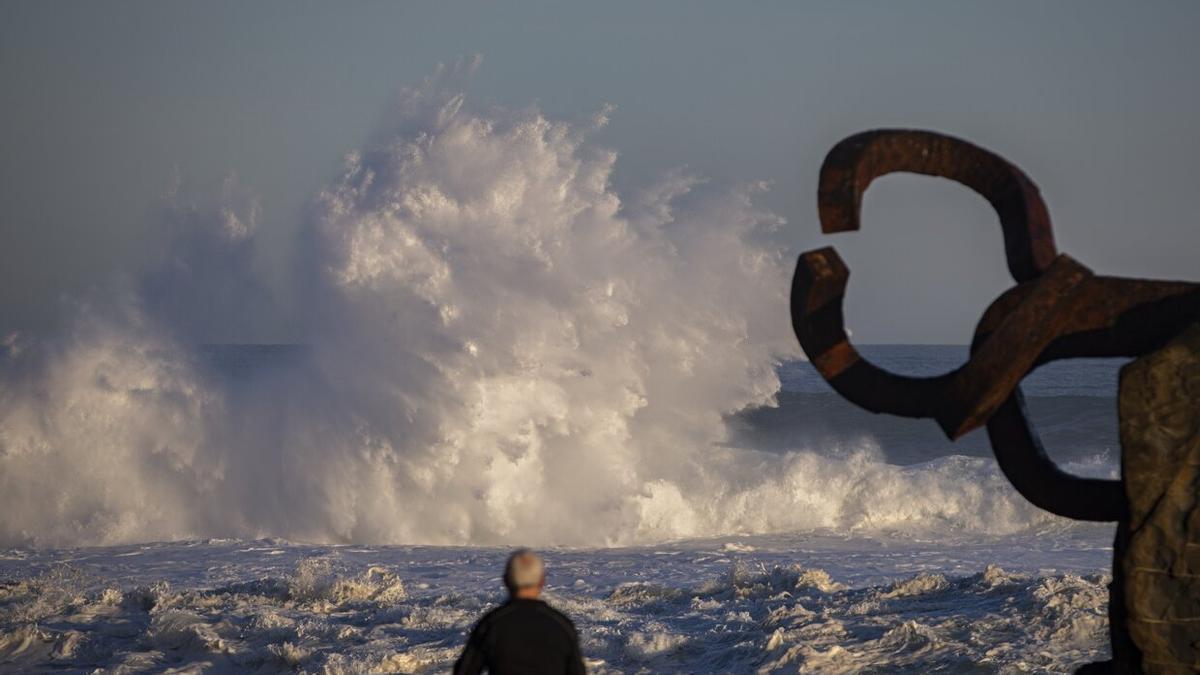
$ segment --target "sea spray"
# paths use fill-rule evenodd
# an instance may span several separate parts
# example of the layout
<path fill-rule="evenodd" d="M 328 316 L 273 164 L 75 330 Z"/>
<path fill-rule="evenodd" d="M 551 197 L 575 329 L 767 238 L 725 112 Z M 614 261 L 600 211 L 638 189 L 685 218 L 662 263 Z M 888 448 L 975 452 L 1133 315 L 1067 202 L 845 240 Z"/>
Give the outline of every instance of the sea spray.
<path fill-rule="evenodd" d="M 609 185 L 617 156 L 588 139 L 607 111 L 585 127 L 552 120 L 535 109 L 474 111 L 451 72 L 400 94 L 390 126 L 364 149 L 347 157 L 341 174 L 314 199 L 297 275 L 305 302 L 304 358 L 234 387 L 205 363 L 199 342 L 230 338 L 229 327 L 252 321 L 264 288 L 251 272 L 258 206 L 234 188 L 213 209 L 177 208 L 167 213 L 178 235 L 161 263 L 135 287 L 80 312 L 65 335 L 4 350 L 0 373 L 0 544 L 104 544 L 192 537 L 283 537 L 299 541 L 445 544 L 514 542 L 606 546 L 735 532 L 755 533 L 831 527 L 855 529 L 976 529 L 1003 534 L 1048 521 L 1012 493 L 988 460 L 952 458 L 902 470 L 887 464 L 869 437 L 840 453 L 803 446 L 777 455 L 729 445 L 728 414 L 772 403 L 779 386 L 776 365 L 798 355 L 786 316 L 789 256 L 760 242 L 783 221 L 752 203 L 761 185 L 723 188 L 678 171 L 627 195 Z"/>

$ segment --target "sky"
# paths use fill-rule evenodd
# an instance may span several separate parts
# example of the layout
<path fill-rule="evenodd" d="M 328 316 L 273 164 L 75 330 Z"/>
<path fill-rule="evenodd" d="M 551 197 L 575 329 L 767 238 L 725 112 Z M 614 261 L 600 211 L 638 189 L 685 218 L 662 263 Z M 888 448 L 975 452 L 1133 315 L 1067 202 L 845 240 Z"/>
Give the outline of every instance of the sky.
<path fill-rule="evenodd" d="M 483 56 L 467 93 L 475 104 L 521 108 L 536 105 L 552 119 L 585 121 L 610 104 L 616 108 L 592 142 L 619 152 L 613 187 L 622 194 L 680 167 L 715 184 L 771 183 L 759 202 L 788 220 L 773 240 L 790 257 L 813 247 L 835 244 L 852 269 L 846 322 L 863 343 L 965 343 L 985 305 L 1008 285 L 999 228 L 982 198 L 942 180 L 904 176 L 883 179 L 867 193 L 863 232 L 821 237 L 816 216 L 816 178 L 824 153 L 844 136 L 873 127 L 920 127 L 957 135 L 995 151 L 1024 169 L 1040 187 L 1054 219 L 1059 249 L 1103 274 L 1199 280 L 1200 220 L 1196 205 L 1200 149 L 1200 3 L 1022 2 L 728 2 L 480 3 L 144 2 L 83 3 L 4 1 L 0 10 L 0 331 L 52 332 L 63 319 L 64 301 L 145 269 L 167 243 L 161 200 L 178 178 L 196 193 L 212 192 L 232 173 L 261 203 L 260 263 L 279 293 L 278 313 L 247 341 L 288 341 L 304 305 L 290 284 L 299 233 L 315 193 L 337 176 L 342 157 L 371 139 L 398 88 L 420 84 L 439 64 Z"/>

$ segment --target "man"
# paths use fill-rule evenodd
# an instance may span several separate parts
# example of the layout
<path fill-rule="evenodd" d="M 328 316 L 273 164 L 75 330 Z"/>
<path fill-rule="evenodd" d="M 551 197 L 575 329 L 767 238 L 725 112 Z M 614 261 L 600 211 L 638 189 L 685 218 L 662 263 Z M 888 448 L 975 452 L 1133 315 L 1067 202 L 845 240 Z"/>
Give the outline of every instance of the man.
<path fill-rule="evenodd" d="M 545 583 L 544 564 L 539 555 L 528 549 L 519 549 L 508 558 L 503 581 L 511 596 L 507 602 L 486 614 L 475 627 L 454 669 L 455 675 L 476 675 L 486 669 L 490 675 L 535 674 L 573 675 L 585 673 L 576 631 L 569 619 L 539 599 Z"/>

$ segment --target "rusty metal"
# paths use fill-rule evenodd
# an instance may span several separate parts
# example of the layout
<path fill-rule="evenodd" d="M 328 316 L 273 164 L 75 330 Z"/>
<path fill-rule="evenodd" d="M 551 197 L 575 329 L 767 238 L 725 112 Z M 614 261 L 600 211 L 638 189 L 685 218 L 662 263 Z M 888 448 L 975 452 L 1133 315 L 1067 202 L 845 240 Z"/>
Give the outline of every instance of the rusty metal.
<path fill-rule="evenodd" d="M 1035 184 L 1016 167 L 991 152 L 958 139 L 926 131 L 876 130 L 849 137 L 832 148 L 822 167 L 818 197 L 822 230 L 827 233 L 858 229 L 862 197 L 872 180 L 892 172 L 909 172 L 949 178 L 981 194 L 997 212 L 1003 232 L 1008 268 L 1017 284 L 992 303 L 977 326 L 968 362 L 948 373 L 925 378 L 896 375 L 869 363 L 851 344 L 844 330 L 842 306 L 850 271 L 832 247 L 802 253 L 792 283 L 791 310 L 794 332 L 816 369 L 843 397 L 872 412 L 935 420 L 951 440 L 985 424 L 1000 467 L 1019 492 L 1037 506 L 1066 517 L 1104 521 L 1120 520 L 1127 511 L 1121 481 L 1084 479 L 1062 471 L 1046 454 L 1025 413 L 1019 382 L 1036 367 L 1060 359 L 1087 357 L 1136 357 L 1156 350 L 1200 318 L 1200 284 L 1096 276 L 1069 256 L 1056 252 L 1049 214 Z"/>
<path fill-rule="evenodd" d="M 1000 217 L 1009 269 L 1014 279 L 1020 283 L 1035 278 L 1052 263 L 1057 254 L 1048 211 L 1036 186 L 1022 171 L 999 156 L 963 140 L 933 132 L 914 130 L 874 130 L 853 135 L 838 143 L 828 154 L 821 168 L 818 196 L 818 205 L 822 230 L 826 233 L 858 230 L 862 197 L 873 180 L 889 173 L 908 172 L 947 178 L 974 190 L 988 201 Z"/>

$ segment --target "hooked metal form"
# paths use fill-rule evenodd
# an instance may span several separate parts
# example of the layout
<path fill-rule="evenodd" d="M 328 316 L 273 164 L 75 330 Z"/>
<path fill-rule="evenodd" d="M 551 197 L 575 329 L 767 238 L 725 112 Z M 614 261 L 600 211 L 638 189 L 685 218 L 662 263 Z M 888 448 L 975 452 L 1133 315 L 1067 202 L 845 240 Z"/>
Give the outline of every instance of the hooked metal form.
<path fill-rule="evenodd" d="M 853 347 L 844 329 L 842 307 L 850 271 L 832 246 L 801 254 L 791 288 L 791 316 L 796 337 L 815 368 L 843 397 L 872 412 L 935 420 L 952 440 L 984 424 L 1000 467 L 1013 486 L 1033 504 L 1059 515 L 1080 520 L 1121 521 L 1128 510 L 1121 481 L 1081 478 L 1063 471 L 1048 457 L 1026 414 L 1019 383 L 1032 369 L 1058 359 L 1090 357 L 1136 357 L 1155 351 L 1200 318 L 1200 284 L 1098 276 L 1056 248 L 1049 213 L 1035 184 L 1018 168 L 997 155 L 965 141 L 929 131 L 907 130 L 874 130 L 848 137 L 830 150 L 821 169 L 818 202 L 822 230 L 826 233 L 859 230 L 862 197 L 873 179 L 898 171 L 942 177 L 958 182 L 983 196 L 998 214 L 1004 238 L 1007 265 L 1016 285 L 999 296 L 987 309 L 976 328 L 968 361 L 953 371 L 934 377 L 904 377 L 874 366 Z"/>

